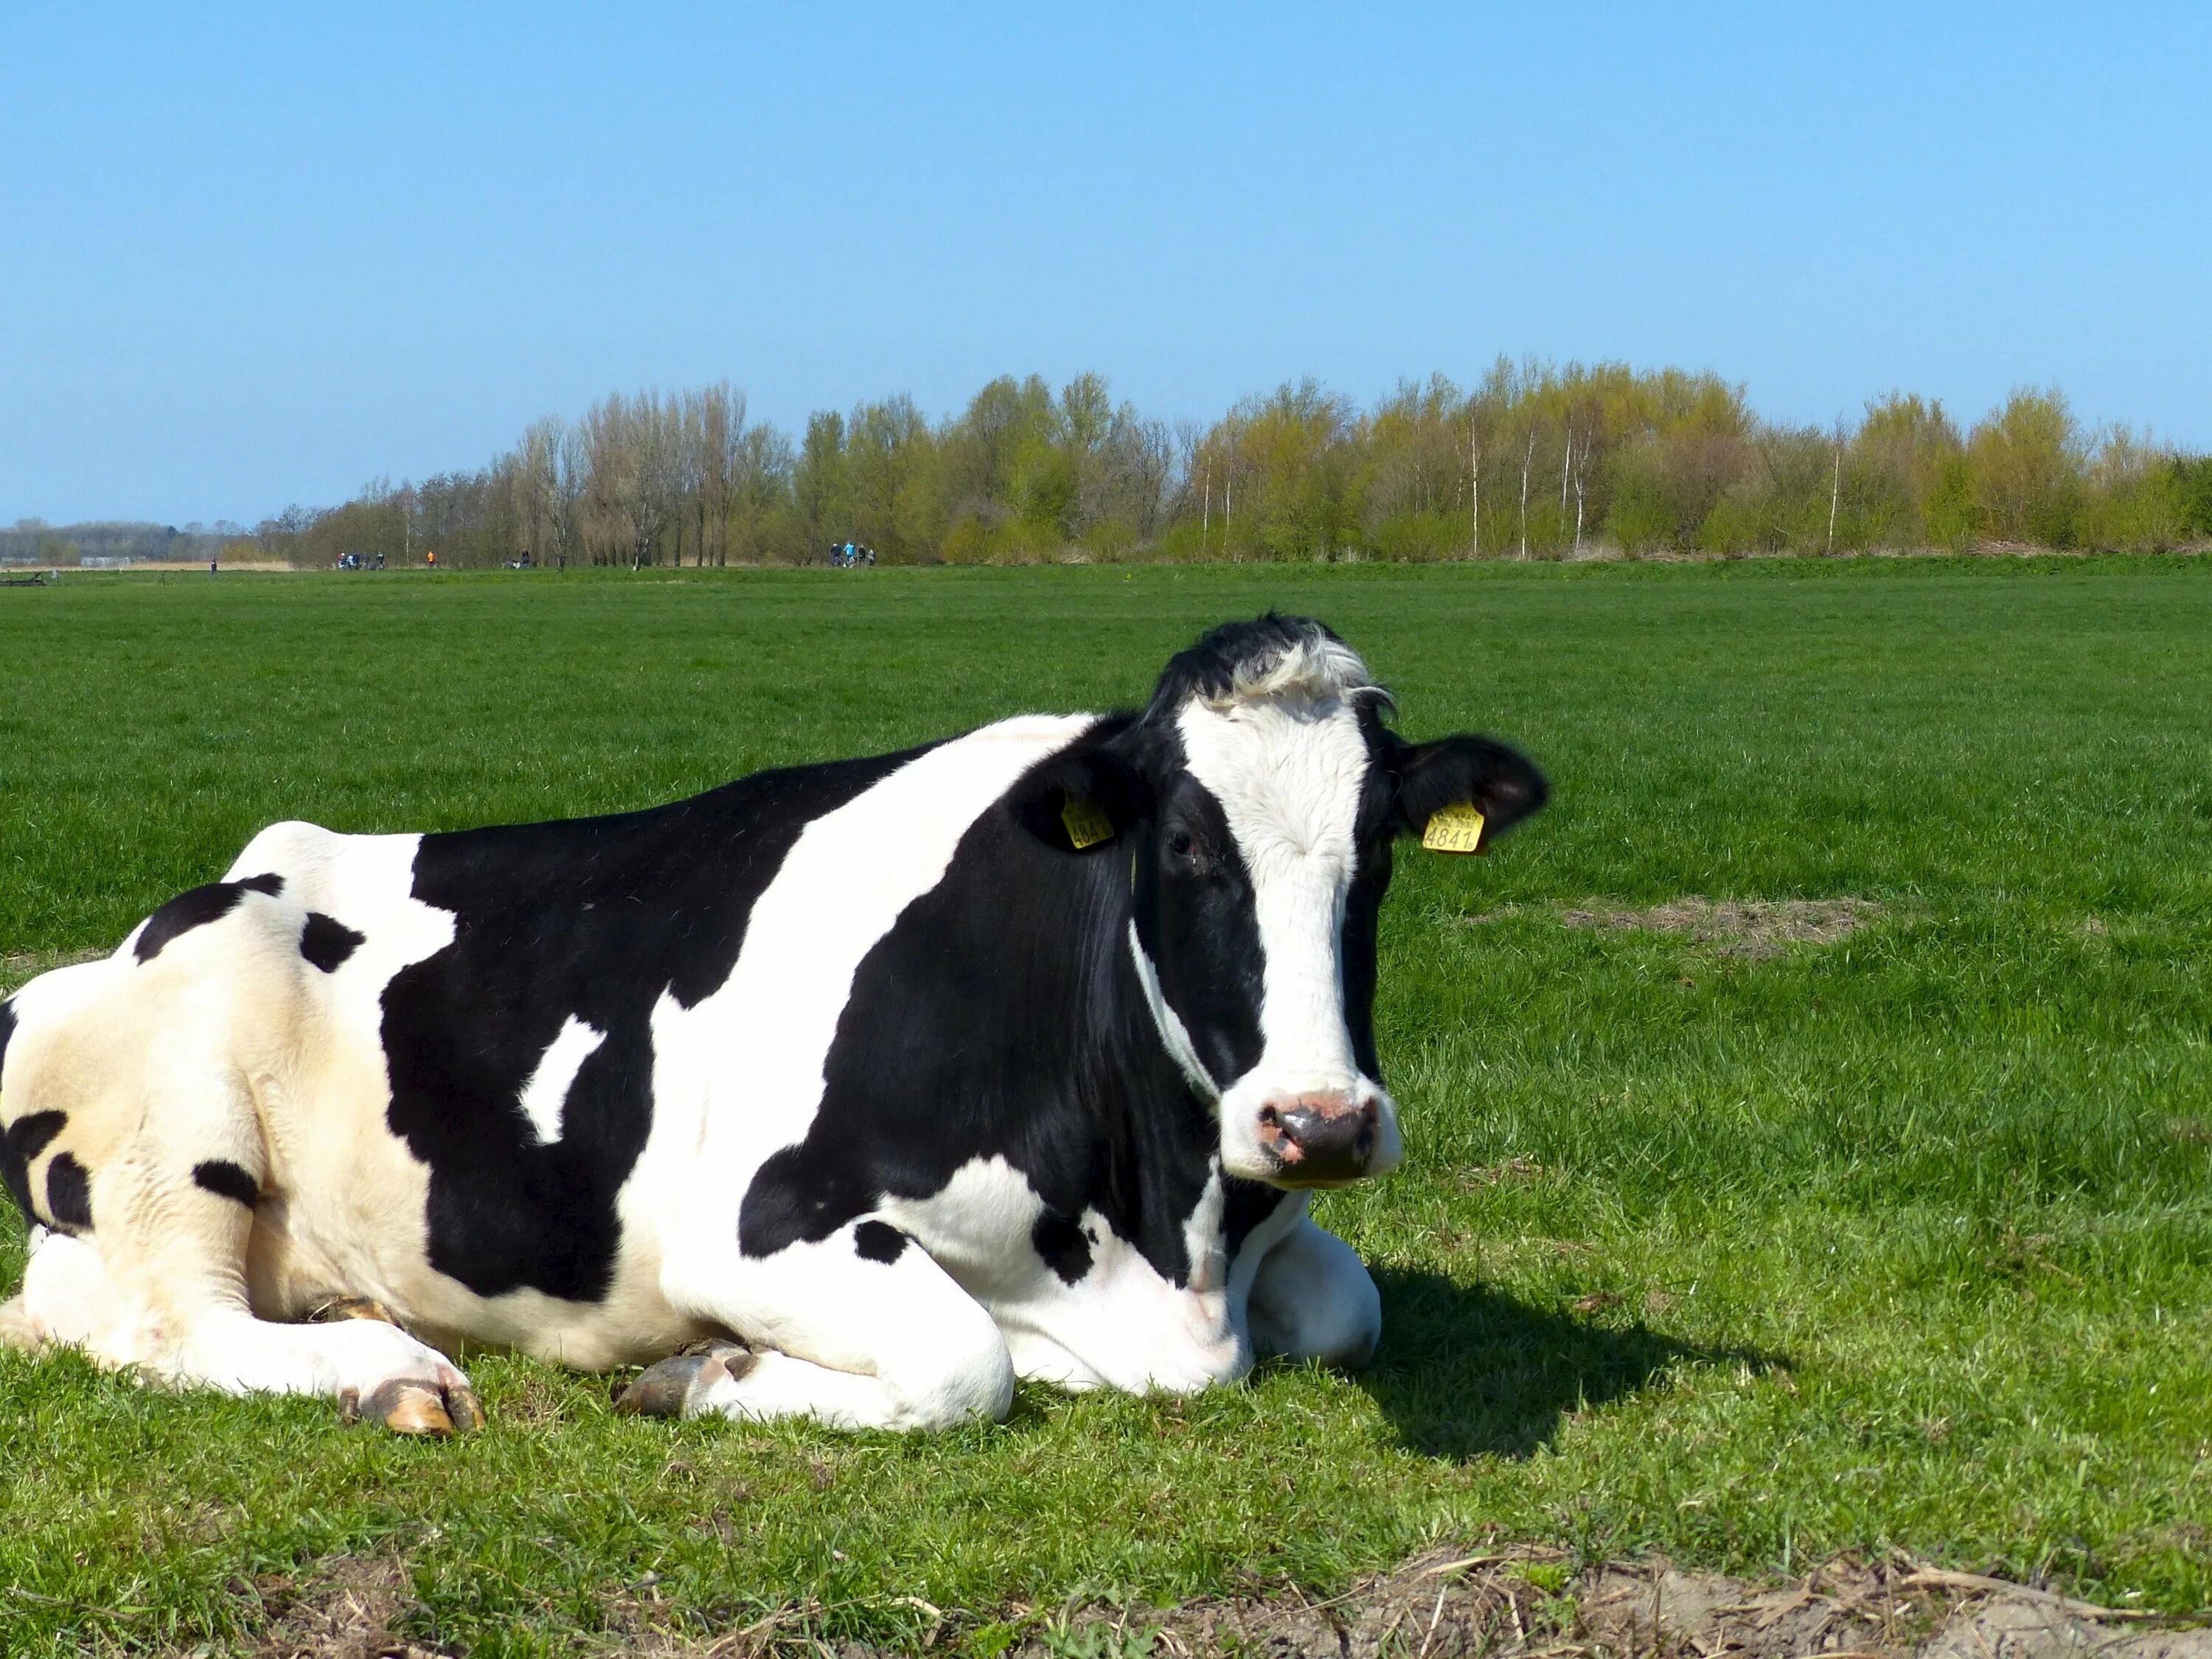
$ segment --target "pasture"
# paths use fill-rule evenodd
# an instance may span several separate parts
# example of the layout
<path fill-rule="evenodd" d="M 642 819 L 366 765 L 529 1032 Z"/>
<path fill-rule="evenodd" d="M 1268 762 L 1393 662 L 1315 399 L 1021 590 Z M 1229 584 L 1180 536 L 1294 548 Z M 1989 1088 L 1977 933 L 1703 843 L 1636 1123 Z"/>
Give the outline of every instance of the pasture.
<path fill-rule="evenodd" d="M 887 749 L 1020 710 L 1127 704 L 1205 624 L 1273 605 L 1323 617 L 1394 686 L 1409 736 L 1483 729 L 1524 745 L 1552 775 L 1555 805 L 1486 860 L 1403 854 L 1383 925 L 1379 1044 L 1409 1141 L 1401 1173 L 1317 1206 L 1371 1261 L 1386 1301 L 1382 1353 L 1358 1376 L 1285 1366 L 1192 1401 L 1079 1398 L 1025 1385 L 1009 1422 L 929 1440 L 615 1418 L 605 1382 L 492 1354 L 470 1358 L 490 1426 L 443 1445 L 345 1426 L 327 1406 L 143 1391 L 65 1357 L 0 1356 L 0 1647 L 10 1655 L 240 1644 L 363 1570 L 400 1573 L 411 1639 L 485 1656 L 592 1651 L 659 1628 L 996 1651 L 1079 1601 L 1143 1606 L 1279 1577 L 1322 1594 L 1429 1547 L 1534 1541 L 1589 1560 L 1644 1553 L 1756 1576 L 1889 1547 L 1958 1568 L 2054 1581 L 2112 1605 L 2191 1613 L 2212 1603 L 2212 562 L 2109 559 L 1644 568 L 1233 568 L 83 579 L 0 599 L 0 989 L 58 957 L 110 945 L 163 898 L 216 875 L 260 824 L 299 816 L 349 830 L 421 829 L 631 808 L 775 764 Z M 0 1285 L 20 1273 L 21 1226 L 0 1221 Z"/>

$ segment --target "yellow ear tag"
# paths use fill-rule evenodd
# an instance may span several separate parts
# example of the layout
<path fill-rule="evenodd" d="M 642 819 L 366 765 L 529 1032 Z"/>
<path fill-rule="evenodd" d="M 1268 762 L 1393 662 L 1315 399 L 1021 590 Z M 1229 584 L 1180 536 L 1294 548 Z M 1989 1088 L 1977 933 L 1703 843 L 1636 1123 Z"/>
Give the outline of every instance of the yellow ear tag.
<path fill-rule="evenodd" d="M 1486 820 L 1483 813 L 1469 803 L 1462 802 L 1445 805 L 1430 817 L 1424 829 L 1421 845 L 1429 850 L 1455 854 L 1475 854 L 1482 851 L 1481 839 Z"/>
<path fill-rule="evenodd" d="M 1061 815 L 1063 823 L 1074 849 L 1081 850 L 1111 839 L 1115 832 L 1110 819 L 1104 811 L 1093 803 L 1079 799 L 1071 795 L 1066 798 Z"/>

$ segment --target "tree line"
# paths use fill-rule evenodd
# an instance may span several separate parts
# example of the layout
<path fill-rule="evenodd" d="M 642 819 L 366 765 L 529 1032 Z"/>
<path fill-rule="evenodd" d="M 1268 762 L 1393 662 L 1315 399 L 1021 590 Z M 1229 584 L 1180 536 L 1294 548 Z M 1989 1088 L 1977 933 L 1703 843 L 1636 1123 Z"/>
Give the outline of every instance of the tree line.
<path fill-rule="evenodd" d="M 143 522 L 100 521 L 54 526 L 38 518 L 26 518 L 0 530 L 0 564 L 77 565 L 84 562 L 127 564 L 149 560 L 168 562 L 204 560 L 248 535 L 243 526 L 222 520 L 210 526 L 195 522 L 181 528 Z"/>
<path fill-rule="evenodd" d="M 547 416 L 484 467 L 396 485 L 382 479 L 335 508 L 291 508 L 252 532 L 252 551 L 312 566 L 351 553 L 408 564 L 489 565 L 711 566 L 822 561 L 834 544 L 864 543 L 884 562 L 992 562 L 1055 558 L 1261 561 L 1780 553 L 2014 546 L 2162 550 L 2212 538 L 2212 462 L 2117 427 L 2087 430 L 2056 391 L 2023 389 L 1966 426 L 1935 401 L 1901 392 L 1871 401 L 1856 419 L 1823 428 L 1762 418 L 1740 386 L 1708 373 L 1500 361 L 1469 388 L 1436 375 L 1364 408 L 1309 379 L 1243 401 L 1212 422 L 1166 422 L 1114 399 L 1103 377 L 1084 374 L 1055 390 L 1037 376 L 993 380 L 958 414 L 933 421 L 904 396 L 811 415 L 797 440 L 749 416 L 744 395 L 726 383 L 671 394 L 611 395 L 573 420 Z"/>

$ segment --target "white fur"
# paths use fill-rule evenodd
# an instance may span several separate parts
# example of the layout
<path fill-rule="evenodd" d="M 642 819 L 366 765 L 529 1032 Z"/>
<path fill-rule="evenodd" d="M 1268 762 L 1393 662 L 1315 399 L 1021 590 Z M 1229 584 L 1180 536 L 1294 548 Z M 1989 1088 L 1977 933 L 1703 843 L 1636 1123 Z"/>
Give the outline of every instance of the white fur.
<path fill-rule="evenodd" d="M 1259 1354 L 1296 1356 L 1352 1365 L 1364 1364 L 1371 1356 L 1381 1334 L 1380 1296 L 1366 1267 L 1352 1247 L 1306 1217 L 1301 1206 L 1297 1222 L 1260 1262 L 1248 1300 L 1249 1340 Z"/>
<path fill-rule="evenodd" d="M 535 1129 L 540 1144 L 550 1144 L 562 1139 L 563 1114 L 568 1095 L 584 1062 L 605 1042 L 606 1034 L 572 1014 L 568 1016 L 518 1096 L 520 1103 Z"/>
<path fill-rule="evenodd" d="M 887 1200 L 879 1213 L 911 1236 L 994 1316 L 1020 1374 L 1080 1389 L 1107 1386 L 1130 1391 L 1189 1392 L 1242 1374 L 1250 1359 L 1232 1309 L 1218 1248 L 1224 1197 L 1216 1172 L 1185 1229 L 1194 1268 L 1187 1285 L 1174 1285 L 1093 1210 L 1079 1218 L 1091 1247 L 1091 1270 L 1071 1285 L 1024 1244 L 1044 1206 L 1022 1173 L 996 1157 L 965 1165 L 943 1191 L 926 1200 Z"/>
<path fill-rule="evenodd" d="M 1353 703 L 1366 701 L 1389 706 L 1392 701 L 1352 647 L 1316 626 L 1277 655 L 1261 655 L 1237 665 L 1227 693 L 1200 699 L 1204 707 L 1224 712 L 1243 702 L 1295 698 L 1310 702 L 1337 702 Z"/>
<path fill-rule="evenodd" d="M 1359 1071 L 1343 1007 L 1340 963 L 1343 915 L 1356 866 L 1355 828 L 1370 757 L 1354 706 L 1340 696 L 1291 695 L 1187 703 L 1178 720 L 1189 770 L 1218 800 L 1250 876 L 1265 966 L 1261 1017 L 1262 1054 L 1255 1066 L 1220 1092 L 1224 1168 L 1231 1175 L 1267 1179 L 1278 1167 L 1260 1140 L 1258 1109 L 1271 1101 L 1319 1091 L 1340 1091 L 1376 1101 L 1380 1119 L 1372 1174 L 1395 1168 L 1401 1152 L 1395 1107 L 1379 1085 Z"/>
<path fill-rule="evenodd" d="M 1223 1091 L 1197 1054 L 1183 1022 L 1164 996 L 1156 966 L 1143 946 L 1133 921 L 1127 933 L 1135 971 L 1162 1042 L 1192 1090 L 1204 1099 L 1218 1106 Z"/>

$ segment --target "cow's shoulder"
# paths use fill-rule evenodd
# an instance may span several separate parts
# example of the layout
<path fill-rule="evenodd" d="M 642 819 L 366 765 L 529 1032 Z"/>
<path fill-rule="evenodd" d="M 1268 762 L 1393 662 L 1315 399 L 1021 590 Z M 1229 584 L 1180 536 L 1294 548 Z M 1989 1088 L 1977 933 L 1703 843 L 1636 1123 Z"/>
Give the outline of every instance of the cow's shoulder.
<path fill-rule="evenodd" d="M 1168 1283 L 1185 1284 L 1193 1269 L 1187 1228 L 1207 1190 L 1218 1130 L 1151 1030 L 1130 984 L 1121 922 L 1132 866 L 1115 846 L 1075 858 L 1048 846 L 1010 813 L 981 811 L 963 819 L 954 854 L 930 885 L 903 905 L 857 962 L 822 1064 L 823 1097 L 804 1138 L 767 1159 L 748 1188 L 740 1217 L 740 1244 L 754 1256 L 823 1237 L 888 1198 L 919 1219 L 929 1201 L 968 1194 L 964 1183 L 979 1169 L 1022 1187 L 1026 1199 L 985 1205 L 1011 1228 L 1006 1246 L 1030 1250 L 1065 1284 L 1092 1273 L 1098 1220 L 1135 1249 Z M 964 1235 L 979 1218 L 961 1217 L 951 1224 Z"/>

